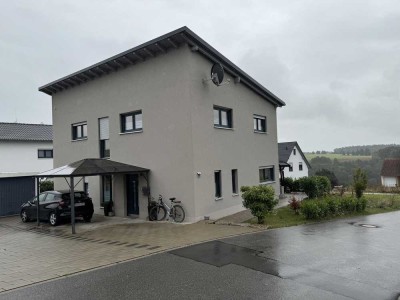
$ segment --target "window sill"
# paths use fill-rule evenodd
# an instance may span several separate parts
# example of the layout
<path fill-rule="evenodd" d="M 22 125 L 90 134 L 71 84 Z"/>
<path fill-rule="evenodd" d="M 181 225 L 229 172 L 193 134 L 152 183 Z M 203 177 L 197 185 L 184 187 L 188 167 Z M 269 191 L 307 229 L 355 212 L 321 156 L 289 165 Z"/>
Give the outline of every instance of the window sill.
<path fill-rule="evenodd" d="M 53 157 L 38 157 L 38 159 L 53 159 Z"/>
<path fill-rule="evenodd" d="M 130 134 L 141 133 L 144 131 L 142 130 L 135 130 L 137 131 L 122 132 L 119 133 L 119 135 L 125 135 Z"/>
<path fill-rule="evenodd" d="M 259 134 L 268 134 L 268 132 L 260 131 L 258 131 L 254 130 L 254 133 Z"/>
<path fill-rule="evenodd" d="M 88 140 L 87 136 L 86 138 L 77 139 L 73 140 L 70 141 L 72 142 L 76 142 Z"/>
<path fill-rule="evenodd" d="M 219 201 L 223 200 L 223 197 L 219 197 L 214 199 L 216 200 L 214 201 Z"/>
<path fill-rule="evenodd" d="M 218 129 L 231 130 L 232 130 L 233 132 L 234 128 L 230 127 L 224 127 L 216 125 L 214 125 L 214 128 Z"/>
<path fill-rule="evenodd" d="M 268 181 L 266 182 L 261 182 L 260 185 L 264 185 L 273 184 L 277 182 L 275 181 Z"/>
<path fill-rule="evenodd" d="M 231 195 L 233 196 L 231 197 L 236 197 L 241 196 L 239 194 L 235 193 Z"/>

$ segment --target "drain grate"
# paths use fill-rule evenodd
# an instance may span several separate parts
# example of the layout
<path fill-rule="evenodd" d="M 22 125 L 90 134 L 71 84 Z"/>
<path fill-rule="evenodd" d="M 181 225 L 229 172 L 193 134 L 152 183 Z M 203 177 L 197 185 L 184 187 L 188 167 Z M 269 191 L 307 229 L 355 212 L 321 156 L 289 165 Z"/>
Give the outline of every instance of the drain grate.
<path fill-rule="evenodd" d="M 370 224 L 359 224 L 359 226 L 367 228 L 378 228 L 378 226 Z"/>

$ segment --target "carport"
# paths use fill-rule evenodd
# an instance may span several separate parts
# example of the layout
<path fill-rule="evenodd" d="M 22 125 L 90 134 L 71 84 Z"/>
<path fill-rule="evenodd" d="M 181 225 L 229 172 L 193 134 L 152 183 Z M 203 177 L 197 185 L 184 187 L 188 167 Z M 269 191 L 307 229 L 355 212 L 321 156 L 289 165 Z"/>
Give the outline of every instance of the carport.
<path fill-rule="evenodd" d="M 107 159 L 89 158 L 71 163 L 67 165 L 43 172 L 36 175 L 36 198 L 40 193 L 40 178 L 50 178 L 63 177 L 67 183 L 70 189 L 71 209 L 71 220 L 72 234 L 75 234 L 75 207 L 74 190 L 76 186 L 84 177 L 95 176 L 119 174 L 138 174 L 146 180 L 148 190 L 149 188 L 149 169 L 139 167 L 118 162 Z M 39 201 L 37 201 L 37 225 L 40 225 L 39 212 Z M 73 179 L 80 176 L 82 178 L 75 184 Z M 149 202 L 150 200 L 150 194 L 149 197 Z"/>

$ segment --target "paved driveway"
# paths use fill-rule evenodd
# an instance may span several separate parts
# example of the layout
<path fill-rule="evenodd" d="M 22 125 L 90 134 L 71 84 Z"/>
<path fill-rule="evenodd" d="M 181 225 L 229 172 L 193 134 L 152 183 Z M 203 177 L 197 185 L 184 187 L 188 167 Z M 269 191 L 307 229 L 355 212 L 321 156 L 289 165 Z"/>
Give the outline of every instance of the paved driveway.
<path fill-rule="evenodd" d="M 140 222 L 126 218 L 105 218 L 101 216 L 94 216 L 93 223 L 87 224 L 82 222 L 77 224 L 77 235 L 70 234 L 70 225 L 65 225 L 54 227 L 44 224 L 38 229 L 35 223 L 23 224 L 18 217 L 0 218 L 0 292 L 11 289 L 108 265 L 121 262 L 166 250 L 224 237 L 258 231 L 261 229 L 246 227 L 213 225 L 202 222 L 191 224 L 177 224 L 166 222 Z"/>
<path fill-rule="evenodd" d="M 270 230 L 191 246 L 100 269 L 6 293 L 0 293 L 0 299 L 102 299 L 363 299 L 397 299 L 400 292 L 400 234 L 400 211 L 372 216 L 338 220 L 333 222 Z M 376 225 L 380 227 L 376 228 L 362 227 L 363 224 Z"/>

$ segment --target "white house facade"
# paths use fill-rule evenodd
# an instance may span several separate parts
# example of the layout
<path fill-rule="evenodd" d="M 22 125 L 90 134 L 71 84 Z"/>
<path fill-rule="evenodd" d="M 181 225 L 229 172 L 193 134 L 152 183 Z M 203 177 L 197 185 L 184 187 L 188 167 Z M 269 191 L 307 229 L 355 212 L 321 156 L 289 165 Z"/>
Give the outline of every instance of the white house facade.
<path fill-rule="evenodd" d="M 286 104 L 262 86 L 186 27 L 179 29 L 82 70 L 43 86 L 39 90 L 52 96 L 54 136 L 54 168 L 86 158 L 102 158 L 148 169 L 148 178 L 143 174 L 122 174 L 86 178 L 96 211 L 100 213 L 103 203 L 112 199 L 116 216 L 132 216 L 144 219 L 148 217 L 148 197 L 143 189 L 149 184 L 152 197 L 156 199 L 160 193 L 166 198 L 175 197 L 183 203 L 188 221 L 197 221 L 205 217 L 216 218 L 243 210 L 239 186 L 248 185 L 267 184 L 272 186 L 278 196 L 279 188 L 276 109 Z M 225 69 L 224 82 L 220 85 L 214 84 L 209 71 L 215 62 Z M 56 188 L 65 188 L 65 181 L 56 181 Z"/>
<path fill-rule="evenodd" d="M 53 167 L 52 125 L 12 123 L 0 123 L 0 176 L 5 177 L 9 175 L 14 177 L 19 174 L 32 173 L 37 173 L 54 168 Z"/>
<path fill-rule="evenodd" d="M 399 187 L 400 183 L 400 159 L 398 158 L 390 158 L 384 160 L 381 171 L 381 183 L 383 187 L 393 188 L 394 187 Z"/>
<path fill-rule="evenodd" d="M 279 161 L 285 163 L 289 164 L 284 168 L 284 177 L 289 178 L 297 179 L 303 177 L 308 177 L 310 165 L 308 161 L 302 151 L 297 142 L 287 142 L 283 143 L 279 143 Z"/>

